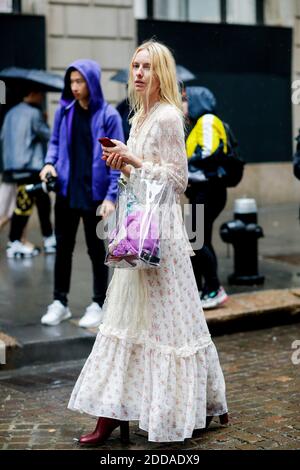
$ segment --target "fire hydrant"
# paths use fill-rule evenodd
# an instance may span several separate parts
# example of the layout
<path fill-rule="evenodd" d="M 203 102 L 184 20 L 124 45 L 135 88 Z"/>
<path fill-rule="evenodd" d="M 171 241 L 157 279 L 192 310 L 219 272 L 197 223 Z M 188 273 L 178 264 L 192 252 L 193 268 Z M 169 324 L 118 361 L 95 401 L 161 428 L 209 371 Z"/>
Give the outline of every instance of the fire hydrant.
<path fill-rule="evenodd" d="M 234 253 L 234 273 L 228 276 L 228 280 L 229 284 L 240 285 L 258 285 L 264 283 L 265 277 L 258 273 L 258 240 L 264 236 L 262 227 L 257 224 L 257 205 L 254 199 L 243 198 L 235 200 L 234 207 L 234 220 L 224 223 L 220 228 L 220 235 L 223 241 L 233 245 Z"/>

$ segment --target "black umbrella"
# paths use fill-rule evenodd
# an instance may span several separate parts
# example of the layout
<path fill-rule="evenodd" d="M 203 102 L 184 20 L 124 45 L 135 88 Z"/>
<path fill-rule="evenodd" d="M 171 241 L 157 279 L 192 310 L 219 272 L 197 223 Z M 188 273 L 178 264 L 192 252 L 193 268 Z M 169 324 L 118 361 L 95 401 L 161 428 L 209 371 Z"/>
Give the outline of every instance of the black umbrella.
<path fill-rule="evenodd" d="M 38 85 L 38 88 L 42 91 L 57 92 L 61 92 L 64 87 L 64 79 L 59 75 L 42 70 L 32 69 L 28 69 L 17 67 L 11 67 L 3 69 L 0 73 L 0 79 L 4 81 L 7 86 L 19 85 L 23 84 L 27 86 L 31 84 L 35 86 Z"/>
<path fill-rule="evenodd" d="M 191 81 L 196 79 L 196 77 L 193 73 L 183 66 L 181 65 L 176 65 L 176 67 L 177 77 L 178 81 L 184 82 Z M 112 77 L 111 76 L 111 80 L 114 81 L 121 83 L 127 83 L 128 81 L 128 69 L 123 69 L 119 71 Z"/>
<path fill-rule="evenodd" d="M 111 76 L 111 80 L 114 81 L 121 83 L 126 83 L 128 82 L 129 74 L 127 69 L 123 69 L 119 71 L 112 77 Z"/>
<path fill-rule="evenodd" d="M 183 66 L 181 65 L 176 65 L 176 69 L 177 75 L 178 80 L 184 82 L 195 80 L 197 77 L 189 70 Z"/>

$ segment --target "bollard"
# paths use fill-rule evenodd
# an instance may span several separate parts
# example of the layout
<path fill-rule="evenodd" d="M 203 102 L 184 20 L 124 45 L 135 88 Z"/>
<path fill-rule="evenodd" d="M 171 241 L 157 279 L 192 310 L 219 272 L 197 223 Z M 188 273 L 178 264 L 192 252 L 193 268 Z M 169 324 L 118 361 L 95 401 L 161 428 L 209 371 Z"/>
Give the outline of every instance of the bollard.
<path fill-rule="evenodd" d="M 257 208 L 255 199 L 242 198 L 235 200 L 234 207 L 234 220 L 224 223 L 220 228 L 220 236 L 225 243 L 229 243 L 233 245 L 234 253 L 234 273 L 228 277 L 229 284 L 240 285 L 258 285 L 264 283 L 265 278 L 258 273 L 258 239 L 264 236 L 262 228 L 257 223 Z"/>

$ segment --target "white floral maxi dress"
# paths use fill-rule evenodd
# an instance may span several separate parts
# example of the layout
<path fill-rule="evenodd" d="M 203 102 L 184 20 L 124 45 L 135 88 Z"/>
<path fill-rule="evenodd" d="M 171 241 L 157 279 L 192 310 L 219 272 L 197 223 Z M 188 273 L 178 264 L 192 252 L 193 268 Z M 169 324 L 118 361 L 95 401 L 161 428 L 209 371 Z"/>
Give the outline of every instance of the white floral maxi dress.
<path fill-rule="evenodd" d="M 194 429 L 205 428 L 206 416 L 221 415 L 227 412 L 224 379 L 216 349 L 213 343 L 205 320 L 189 255 L 186 249 L 186 243 L 181 238 L 164 242 L 160 268 L 142 270 L 116 269 L 108 289 L 104 307 L 104 319 L 91 352 L 74 387 L 68 408 L 96 416 L 108 417 L 123 420 L 138 420 L 140 428 L 148 432 L 149 441 L 163 442 L 180 441 L 191 437 Z M 143 167 L 150 172 L 164 172 L 177 195 L 184 192 L 187 182 L 187 167 L 182 120 L 174 106 L 161 103 L 154 106 L 139 129 L 133 125 L 128 144 L 133 153 L 144 160 Z M 130 177 L 136 176 L 139 170 L 134 170 Z"/>

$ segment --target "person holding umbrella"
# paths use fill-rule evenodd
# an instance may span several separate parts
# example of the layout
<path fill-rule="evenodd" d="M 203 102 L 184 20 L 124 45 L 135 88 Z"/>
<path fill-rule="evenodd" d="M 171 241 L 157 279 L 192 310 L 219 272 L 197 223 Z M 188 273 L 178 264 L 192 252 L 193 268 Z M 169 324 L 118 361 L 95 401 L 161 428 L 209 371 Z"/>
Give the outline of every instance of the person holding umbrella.
<path fill-rule="evenodd" d="M 32 244 L 24 242 L 23 238 L 25 230 L 35 202 L 37 206 L 44 243 L 44 252 L 49 253 L 55 253 L 55 239 L 50 219 L 51 205 L 49 195 L 43 192 L 37 193 L 35 197 L 31 197 L 27 192 L 24 185 L 28 183 L 35 183 L 39 181 L 39 172 L 43 166 L 47 143 L 50 137 L 50 129 L 44 118 L 42 111 L 42 106 L 44 99 L 44 91 L 38 83 L 28 82 L 24 93 L 24 97 L 22 102 L 11 108 L 5 116 L 1 133 L 4 172 L 3 181 L 7 183 L 17 183 L 16 207 L 13 213 L 6 252 L 8 258 L 21 257 L 32 257 L 38 254 L 39 250 Z"/>
<path fill-rule="evenodd" d="M 102 217 L 106 217 L 114 211 L 117 194 L 117 183 L 120 172 L 108 168 L 101 158 L 103 152 L 97 139 L 107 136 L 124 141 L 121 119 L 117 111 L 105 101 L 100 83 L 101 70 L 98 64 L 91 60 L 77 60 L 68 67 L 65 76 L 65 84 L 59 106 L 56 112 L 53 131 L 45 161 L 46 163 L 40 174 L 41 180 L 46 180 L 48 173 L 58 178 L 58 190 L 55 207 L 55 226 L 57 245 L 54 278 L 54 299 L 40 322 L 45 325 L 53 326 L 71 317 L 71 313 L 68 307 L 68 296 L 70 285 L 73 252 L 80 218 L 83 222 L 87 247 L 93 270 L 93 301 L 87 308 L 79 323 L 80 327 L 97 327 L 102 321 L 102 306 L 106 295 L 108 268 L 104 265 L 105 255 L 104 241 L 97 237 L 96 228 Z"/>
<path fill-rule="evenodd" d="M 1 199 L 0 213 L 3 225 L 9 220 L 14 209 L 12 199 L 16 184 L 18 188 L 16 210 L 13 215 L 7 252 L 7 257 L 32 257 L 40 251 L 24 239 L 24 233 L 33 207 L 33 203 L 36 202 L 42 233 L 44 237 L 44 253 L 55 253 L 55 241 L 50 220 L 51 205 L 49 196 L 41 192 L 33 199 L 24 189 L 24 183 L 33 183 L 39 181 L 39 172 L 44 163 L 44 157 L 48 140 L 50 136 L 50 131 L 41 111 L 45 92 L 58 92 L 63 90 L 63 78 L 59 75 L 43 70 L 21 68 L 12 66 L 1 70 L 0 78 L 5 83 L 7 90 L 7 102 L 0 117 L 0 121 L 5 124 L 2 128 L 3 160 L 4 167 L 3 180 L 1 187 L 1 195 L 6 197 Z"/>

